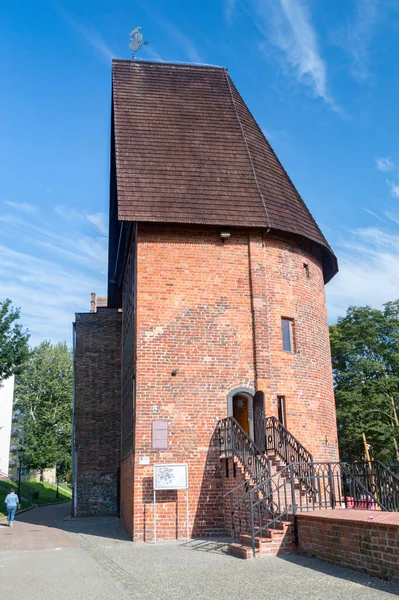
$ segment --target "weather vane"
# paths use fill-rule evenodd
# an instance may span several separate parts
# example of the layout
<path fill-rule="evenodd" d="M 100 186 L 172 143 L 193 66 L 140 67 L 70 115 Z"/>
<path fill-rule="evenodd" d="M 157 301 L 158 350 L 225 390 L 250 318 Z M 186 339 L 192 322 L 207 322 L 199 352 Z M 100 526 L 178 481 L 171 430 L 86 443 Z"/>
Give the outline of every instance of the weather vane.
<path fill-rule="evenodd" d="M 129 47 L 132 49 L 132 58 L 135 59 L 135 56 L 138 50 L 140 50 L 143 45 L 148 45 L 148 41 L 143 41 L 143 36 L 141 32 L 140 33 L 141 27 L 139 26 L 132 30 L 129 37 L 130 41 Z"/>

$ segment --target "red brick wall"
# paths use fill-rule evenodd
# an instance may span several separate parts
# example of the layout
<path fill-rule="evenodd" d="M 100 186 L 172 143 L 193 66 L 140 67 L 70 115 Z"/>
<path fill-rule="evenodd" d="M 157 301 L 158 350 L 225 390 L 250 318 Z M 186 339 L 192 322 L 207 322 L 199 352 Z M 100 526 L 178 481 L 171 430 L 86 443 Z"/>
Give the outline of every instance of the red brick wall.
<path fill-rule="evenodd" d="M 117 472 L 120 462 L 120 413 L 121 399 L 120 395 L 121 375 L 121 314 L 115 309 L 99 308 L 97 313 L 76 313 L 75 333 L 75 429 L 74 433 L 75 447 L 75 477 L 77 488 L 77 503 L 75 516 L 81 516 L 101 514 L 117 514 Z"/>
<path fill-rule="evenodd" d="M 344 519 L 330 517 L 326 518 L 318 518 L 312 515 L 302 514 L 297 516 L 299 546 L 298 551 L 303 554 L 311 555 L 383 578 L 399 582 L 399 562 L 398 558 L 399 536 L 399 518 L 395 513 L 392 523 L 377 522 L 379 518 L 384 517 L 387 513 L 380 514 L 376 513 L 373 520 L 368 520 L 368 513 L 362 520 L 357 519 L 352 521 L 348 518 Z M 352 511 L 358 516 L 358 511 Z M 345 511 L 347 517 L 349 511 Z"/>
<path fill-rule="evenodd" d="M 152 471 L 154 463 L 187 462 L 189 470 L 190 502 L 190 530 L 193 535 L 221 534 L 224 530 L 222 477 L 224 468 L 212 436 L 218 419 L 227 417 L 227 394 L 238 387 L 263 389 L 266 394 L 266 412 L 277 415 L 275 402 L 277 393 L 286 396 L 288 428 L 320 459 L 336 458 L 336 427 L 322 269 L 317 258 L 292 244 L 256 233 L 232 231 L 231 239 L 224 244 L 220 240 L 219 229 L 153 225 L 139 225 L 137 251 L 136 409 L 134 475 L 134 540 L 152 536 Z M 158 533 L 160 537 L 175 537 L 177 532 L 185 531 L 185 514 L 179 503 L 176 517 L 176 494 L 172 492 L 158 500 Z M 151 422 L 158 417 L 169 421 L 169 448 L 161 453 L 151 450 Z M 288 355 L 282 351 L 281 316 L 295 319 L 295 353 Z M 150 456 L 150 466 L 139 466 L 139 456 Z M 305 276 L 303 262 L 309 263 L 310 278 Z"/>
<path fill-rule="evenodd" d="M 121 493 L 121 497 L 120 518 L 128 534 L 133 538 L 133 503 L 134 499 L 133 490 L 134 455 L 130 454 L 126 459 L 121 462 L 121 475 L 120 479 Z"/>
<path fill-rule="evenodd" d="M 266 392 L 266 415 L 277 415 L 277 395 L 284 395 L 286 402 L 286 426 L 311 453 L 316 461 L 331 461 L 338 460 L 336 421 L 327 315 L 322 269 L 317 258 L 294 244 L 266 236 L 262 245 L 261 236 L 251 235 L 251 250 L 255 303 L 255 314 L 259 314 L 256 332 L 256 338 L 259 349 L 258 372 L 258 387 Z M 281 317 L 293 319 L 294 353 L 287 353 L 282 350 Z M 304 263 L 308 266 L 309 278 L 305 274 Z"/>
<path fill-rule="evenodd" d="M 136 267 L 135 252 L 135 236 L 131 235 L 130 246 L 126 259 L 122 292 L 123 315 L 122 320 L 122 379 L 121 383 L 122 397 L 121 424 L 121 483 L 120 492 L 121 508 L 120 517 L 128 533 L 133 537 L 133 516 L 134 496 L 133 492 L 134 474 L 134 444 L 135 382 L 135 301 L 135 271 Z"/>
<path fill-rule="evenodd" d="M 230 493 L 235 490 L 238 486 L 243 486 L 237 491 L 233 493 L 233 501 L 235 504 L 245 491 L 244 484 L 248 477 L 239 463 L 234 463 L 234 459 L 230 458 L 227 461 L 228 465 L 226 469 L 226 459 L 221 460 L 221 473 L 223 477 L 223 492 L 224 502 L 223 502 L 225 522 L 225 533 L 229 536 L 233 535 Z M 234 517 L 235 537 L 237 537 L 240 532 L 240 520 L 241 512 L 236 506 Z M 242 533 L 248 533 L 248 532 L 243 523 L 242 526 Z"/>

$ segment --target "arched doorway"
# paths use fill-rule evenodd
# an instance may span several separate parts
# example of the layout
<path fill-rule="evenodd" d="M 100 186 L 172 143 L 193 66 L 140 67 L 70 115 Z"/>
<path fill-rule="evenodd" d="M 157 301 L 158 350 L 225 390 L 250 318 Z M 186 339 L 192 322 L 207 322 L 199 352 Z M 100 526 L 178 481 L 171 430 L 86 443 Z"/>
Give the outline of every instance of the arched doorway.
<path fill-rule="evenodd" d="M 240 393 L 233 396 L 233 416 L 245 432 L 250 436 L 249 405 L 249 397 L 245 394 Z"/>
<path fill-rule="evenodd" d="M 253 439 L 254 437 L 253 412 L 253 392 L 246 388 L 237 388 L 228 394 L 228 416 L 234 417 L 244 431 Z"/>

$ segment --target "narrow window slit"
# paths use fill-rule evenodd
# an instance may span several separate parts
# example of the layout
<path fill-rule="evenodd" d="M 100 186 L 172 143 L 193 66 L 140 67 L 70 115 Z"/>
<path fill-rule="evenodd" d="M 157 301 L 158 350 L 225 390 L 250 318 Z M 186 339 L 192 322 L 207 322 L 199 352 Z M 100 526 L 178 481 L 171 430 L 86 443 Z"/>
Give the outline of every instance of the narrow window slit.
<path fill-rule="evenodd" d="M 293 323 L 292 319 L 283 318 L 281 319 L 282 331 L 282 336 L 283 350 L 286 352 L 293 352 Z"/>

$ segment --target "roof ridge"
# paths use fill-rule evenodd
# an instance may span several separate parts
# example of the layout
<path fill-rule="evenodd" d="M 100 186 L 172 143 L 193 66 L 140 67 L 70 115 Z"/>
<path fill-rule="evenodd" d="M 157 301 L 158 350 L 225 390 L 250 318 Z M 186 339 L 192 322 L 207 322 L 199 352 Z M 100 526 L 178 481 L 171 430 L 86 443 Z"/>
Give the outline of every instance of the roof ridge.
<path fill-rule="evenodd" d="M 247 104 L 243 100 L 243 103 L 251 118 L 253 123 L 261 136 L 265 141 L 268 145 L 275 159 L 281 168 L 287 180 L 291 186 L 299 201 L 302 206 L 308 214 L 316 228 L 321 235 L 323 239 L 326 246 L 331 250 L 331 247 L 325 237 L 312 213 L 304 200 L 298 190 L 284 166 L 277 155 L 273 147 L 270 143 L 259 124 L 255 118 Z M 233 81 L 229 78 L 232 85 L 240 98 L 242 98 Z"/>
<path fill-rule="evenodd" d="M 243 126 L 237 110 L 236 104 L 234 98 L 231 87 L 229 74 L 225 71 L 225 76 L 227 81 L 231 99 L 233 104 L 234 109 L 240 128 L 250 162 L 253 175 L 256 186 L 265 211 L 265 213 L 269 230 L 271 227 L 271 223 L 265 199 L 260 186 L 257 176 L 254 164 Z"/>
<path fill-rule="evenodd" d="M 113 58 L 111 63 L 128 63 L 137 65 L 140 64 L 155 66 L 162 66 L 169 67 L 171 66 L 189 69 L 195 69 L 214 70 L 228 72 L 227 68 L 223 66 L 204 63 L 193 63 L 182 61 L 164 61 L 156 59 L 137 59 L 133 60 L 129 59 L 121 59 Z"/>

